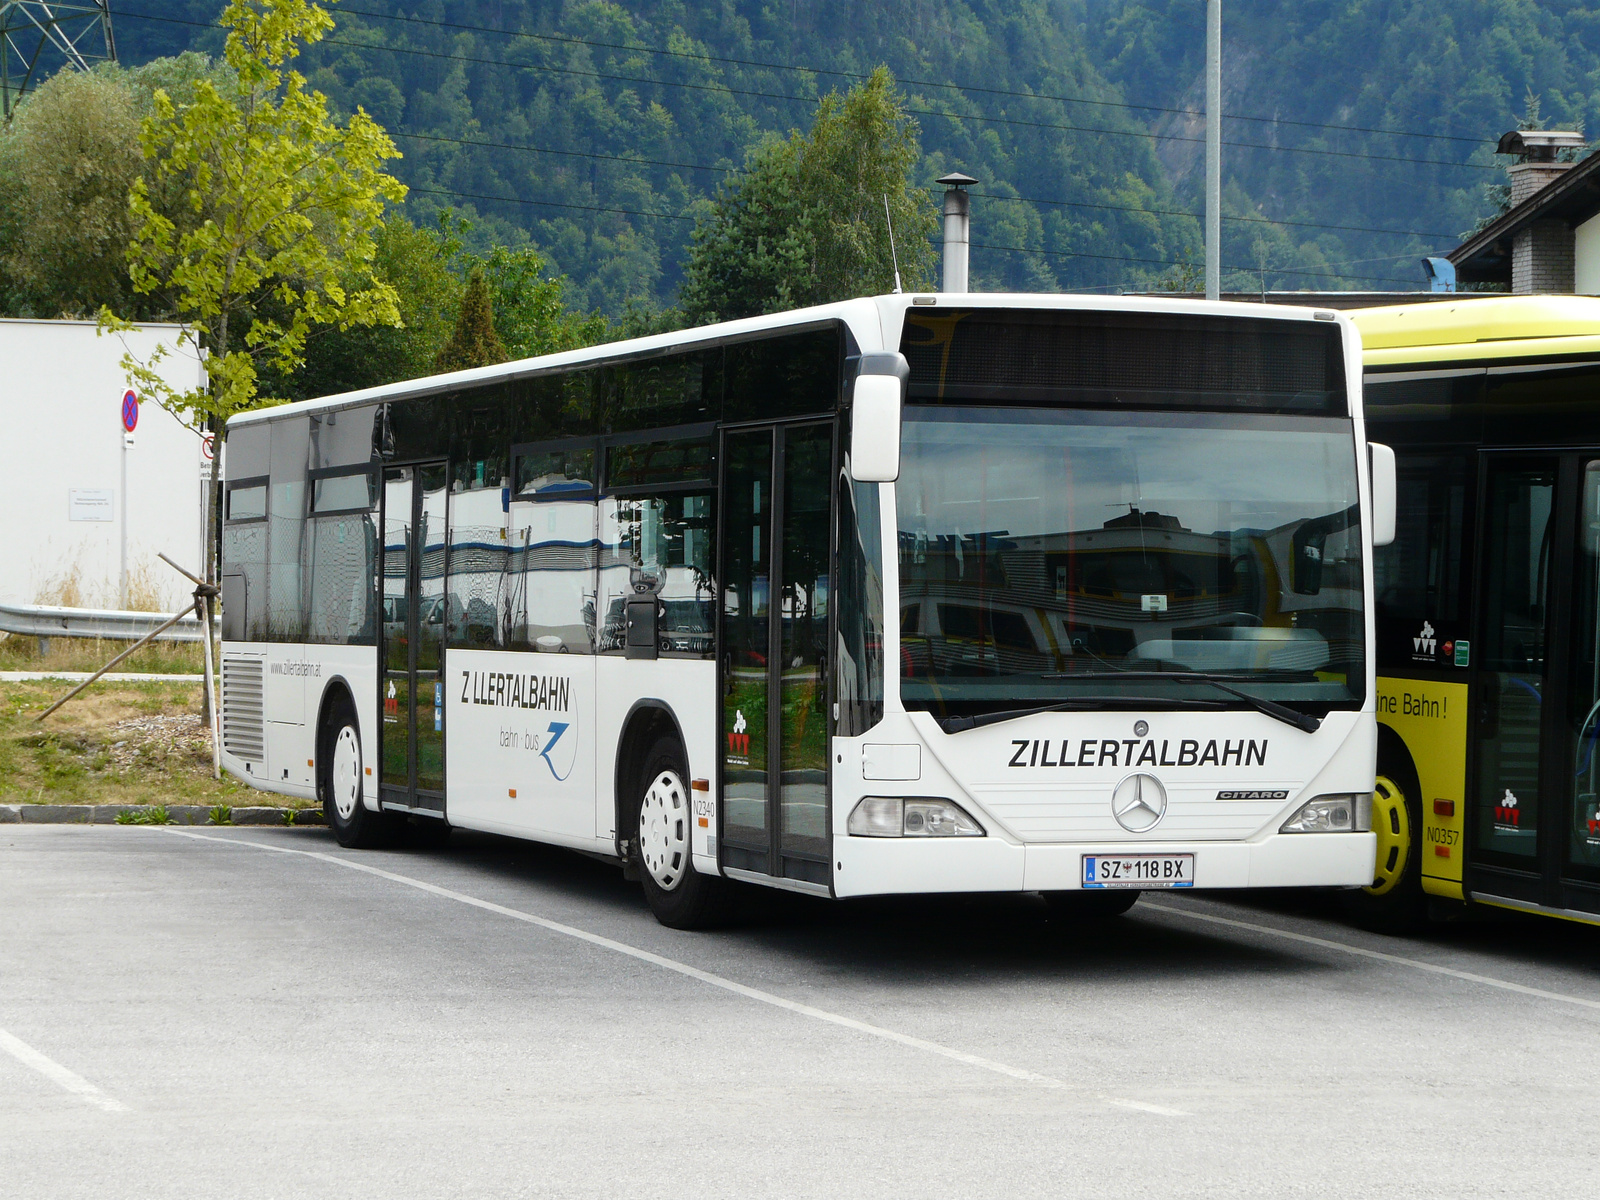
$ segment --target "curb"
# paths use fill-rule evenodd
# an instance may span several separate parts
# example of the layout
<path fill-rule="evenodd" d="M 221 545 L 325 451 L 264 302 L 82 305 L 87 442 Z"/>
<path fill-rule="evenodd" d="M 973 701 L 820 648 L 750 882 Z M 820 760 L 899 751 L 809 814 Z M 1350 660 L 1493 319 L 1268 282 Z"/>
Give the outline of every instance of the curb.
<path fill-rule="evenodd" d="M 149 812 L 153 806 L 139 805 L 74 805 L 0 804 L 0 824 L 115 824 L 119 814 Z M 235 825 L 324 825 L 325 819 L 322 810 L 314 808 L 296 810 L 276 807 L 253 807 L 232 808 L 230 824 Z M 166 807 L 170 825 L 211 825 L 210 807 L 195 805 L 175 805 Z M 287 823 L 284 816 L 292 814 Z"/>

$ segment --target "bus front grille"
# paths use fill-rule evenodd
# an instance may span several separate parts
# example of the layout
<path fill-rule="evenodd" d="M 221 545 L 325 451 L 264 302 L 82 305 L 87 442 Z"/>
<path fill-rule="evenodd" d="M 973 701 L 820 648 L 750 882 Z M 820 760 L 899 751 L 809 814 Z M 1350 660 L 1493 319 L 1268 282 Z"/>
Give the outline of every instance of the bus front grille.
<path fill-rule="evenodd" d="M 223 682 L 222 729 L 223 747 L 230 755 L 253 762 L 261 762 L 264 758 L 264 708 L 263 663 L 259 658 L 224 657 L 222 667 Z"/>

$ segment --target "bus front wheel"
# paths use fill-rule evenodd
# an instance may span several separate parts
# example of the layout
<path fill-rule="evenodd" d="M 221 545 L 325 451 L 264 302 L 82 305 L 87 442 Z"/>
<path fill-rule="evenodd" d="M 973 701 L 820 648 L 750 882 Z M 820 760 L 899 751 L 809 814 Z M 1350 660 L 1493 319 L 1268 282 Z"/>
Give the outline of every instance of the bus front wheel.
<path fill-rule="evenodd" d="M 1426 898 L 1421 885 L 1421 829 L 1419 800 L 1409 795 L 1390 776 L 1381 775 L 1376 779 L 1371 824 L 1377 840 L 1373 884 L 1341 894 L 1347 916 L 1358 926 L 1376 932 L 1396 934 L 1412 931 L 1424 923 L 1426 916 Z"/>
<path fill-rule="evenodd" d="M 364 775 L 361 743 L 356 715 L 347 700 L 331 705 L 323 721 L 318 740 L 318 785 L 328 826 L 343 847 L 370 848 L 382 844 L 387 833 L 381 814 L 367 810 L 362 800 Z"/>
<path fill-rule="evenodd" d="M 629 848 L 651 910 L 661 924 L 678 929 L 704 928 L 721 922 L 727 911 L 728 886 L 725 880 L 696 872 L 692 862 L 691 843 L 694 818 L 684 754 L 674 738 L 661 738 L 647 752 L 635 809 L 636 833 Z"/>

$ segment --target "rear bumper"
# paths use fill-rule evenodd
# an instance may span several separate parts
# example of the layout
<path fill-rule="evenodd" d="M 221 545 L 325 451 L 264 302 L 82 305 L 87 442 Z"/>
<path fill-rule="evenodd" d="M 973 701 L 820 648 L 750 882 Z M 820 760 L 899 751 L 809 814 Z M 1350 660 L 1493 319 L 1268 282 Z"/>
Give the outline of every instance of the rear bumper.
<path fill-rule="evenodd" d="M 1373 834 L 1275 834 L 1254 842 L 1156 842 L 1055 845 L 1017 845 L 994 837 L 940 840 L 835 837 L 835 892 L 840 897 L 879 894 L 1075 890 L 1081 886 L 1082 855 L 1189 853 L 1195 856 L 1195 888 L 1342 887 L 1369 885 L 1372 880 L 1376 840 Z"/>

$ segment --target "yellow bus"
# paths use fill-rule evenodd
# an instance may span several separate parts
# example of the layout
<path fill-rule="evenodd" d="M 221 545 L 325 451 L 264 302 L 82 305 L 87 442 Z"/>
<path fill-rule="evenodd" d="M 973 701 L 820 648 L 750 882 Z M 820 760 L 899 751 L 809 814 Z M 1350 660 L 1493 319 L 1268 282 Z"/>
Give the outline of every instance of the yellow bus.
<path fill-rule="evenodd" d="M 1394 447 L 1398 472 L 1397 538 L 1373 554 L 1377 628 L 1378 780 L 1372 816 L 1378 842 L 1373 885 L 1348 894 L 1353 917 L 1368 927 L 1396 931 L 1469 902 L 1600 923 L 1600 380 L 1600 299 L 1568 296 L 1463 297 L 1458 300 L 1366 310 L 1352 314 L 1363 338 L 1366 433 L 1373 441 Z"/>

